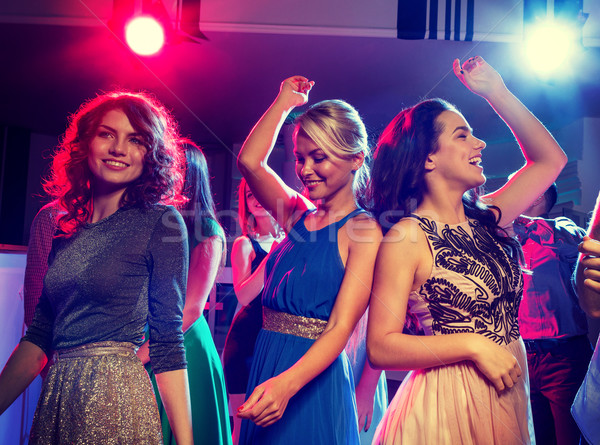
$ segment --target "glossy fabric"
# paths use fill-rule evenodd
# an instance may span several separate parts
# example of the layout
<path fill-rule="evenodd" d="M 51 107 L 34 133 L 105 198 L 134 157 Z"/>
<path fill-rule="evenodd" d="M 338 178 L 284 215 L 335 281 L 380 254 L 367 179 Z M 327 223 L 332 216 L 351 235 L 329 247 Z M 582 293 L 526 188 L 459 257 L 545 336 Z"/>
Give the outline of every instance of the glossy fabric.
<path fill-rule="evenodd" d="M 149 378 L 131 343 L 113 342 L 100 342 L 73 348 L 55 359 L 43 384 L 42 390 L 32 425 L 30 443 L 38 445 L 44 444 L 135 445 L 154 445 L 162 443 L 158 413 Z"/>
<path fill-rule="evenodd" d="M 495 388 L 484 378 L 473 363 L 469 361 L 463 361 L 455 364 L 410 372 L 403 381 L 377 430 L 373 444 L 392 445 L 410 445 L 414 444 L 433 445 L 518 445 L 534 443 L 528 394 L 529 383 L 526 371 L 518 381 L 517 385 L 499 395 Z M 522 369 L 526 370 L 526 359 L 523 343 L 520 339 L 502 347 L 509 350 L 517 359 Z"/>
<path fill-rule="evenodd" d="M 311 318 L 328 319 L 336 299 L 345 269 L 339 253 L 337 233 L 347 220 L 362 211 L 357 210 L 339 221 L 316 231 L 308 231 L 304 223 L 307 211 L 298 221 L 284 240 L 268 259 L 263 305 L 273 310 Z M 359 441 L 352 371 L 346 353 L 342 352 L 331 365 L 306 385 L 290 399 L 282 418 L 272 425 L 265 428 L 256 426 L 253 422 L 244 419 L 242 423 L 240 444 L 267 444 L 358 445 Z M 299 360 L 313 344 L 313 340 L 290 334 L 261 330 L 258 336 L 247 392 L 248 397 L 257 385 L 287 370 Z"/>
<path fill-rule="evenodd" d="M 223 373 L 219 356 L 214 344 L 208 325 L 203 315 L 184 333 L 184 341 L 188 366 L 188 380 L 190 392 L 194 438 L 194 443 L 212 445 L 231 444 L 231 433 L 227 403 L 227 397 Z M 165 445 L 176 445 L 175 438 L 170 427 L 166 412 L 159 395 L 155 376 L 147 364 L 146 369 L 149 373 L 154 387 L 159 411 Z"/>
<path fill-rule="evenodd" d="M 180 214 L 171 206 L 155 206 L 149 209 L 133 207 L 122 208 L 98 222 L 86 224 L 69 238 L 55 238 L 49 257 L 49 266 L 44 281 L 44 287 L 33 321 L 24 338 L 42 349 L 48 356 L 51 350 L 58 350 L 101 341 L 128 341 L 139 347 L 143 343 L 145 326 L 149 325 L 150 357 L 156 373 L 186 368 L 185 351 L 183 345 L 182 318 L 189 260 L 186 231 Z"/>

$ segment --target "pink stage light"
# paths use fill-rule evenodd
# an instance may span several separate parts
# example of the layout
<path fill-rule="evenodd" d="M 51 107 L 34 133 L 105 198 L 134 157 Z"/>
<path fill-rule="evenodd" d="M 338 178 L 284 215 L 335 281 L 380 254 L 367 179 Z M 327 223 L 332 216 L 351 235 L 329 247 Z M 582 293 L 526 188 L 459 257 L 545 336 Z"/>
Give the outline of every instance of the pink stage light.
<path fill-rule="evenodd" d="M 138 17 L 131 20 L 125 27 L 125 35 L 126 41 L 130 48 L 136 53 L 140 55 L 147 56 L 157 53 L 163 46 L 165 42 L 165 33 L 163 28 L 159 22 L 150 17 Z"/>

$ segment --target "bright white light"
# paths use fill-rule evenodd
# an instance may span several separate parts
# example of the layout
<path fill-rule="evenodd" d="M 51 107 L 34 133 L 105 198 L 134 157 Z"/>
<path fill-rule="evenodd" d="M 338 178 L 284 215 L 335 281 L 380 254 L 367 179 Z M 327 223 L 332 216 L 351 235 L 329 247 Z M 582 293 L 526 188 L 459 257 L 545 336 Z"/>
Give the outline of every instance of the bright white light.
<path fill-rule="evenodd" d="M 137 17 L 129 22 L 126 26 L 125 31 L 125 36 L 127 43 L 132 50 L 138 54 L 143 55 L 152 55 L 159 51 L 162 47 L 165 41 L 165 36 L 163 28 L 155 19 L 148 17 Z"/>
<path fill-rule="evenodd" d="M 564 24 L 552 21 L 547 21 L 536 26 L 526 44 L 525 49 L 525 55 L 531 66 L 535 71 L 541 74 L 549 74 L 568 63 L 569 60 L 576 48 L 576 34 L 572 28 Z"/>

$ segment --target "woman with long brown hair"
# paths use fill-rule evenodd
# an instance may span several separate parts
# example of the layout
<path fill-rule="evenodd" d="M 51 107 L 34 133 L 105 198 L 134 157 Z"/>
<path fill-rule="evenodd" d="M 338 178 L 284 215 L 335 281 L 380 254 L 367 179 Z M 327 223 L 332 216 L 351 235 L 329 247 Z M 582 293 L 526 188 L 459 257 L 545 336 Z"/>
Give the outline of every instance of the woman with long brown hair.
<path fill-rule="evenodd" d="M 186 231 L 181 215 L 170 205 L 184 202 L 181 192 L 184 164 L 176 124 L 164 107 L 147 94 L 116 92 L 99 96 L 84 104 L 73 116 L 52 164 L 52 175 L 45 188 L 58 201 L 66 213 L 59 218 L 43 290 L 32 324 L 7 363 L 0 377 L 0 412 L 4 411 L 35 377 L 50 358 L 54 361 L 44 382 L 32 427 L 30 443 L 113 443 L 157 444 L 162 442 L 158 411 L 149 378 L 135 352 L 142 343 L 146 322 L 150 332 L 150 357 L 170 423 L 179 444 L 193 444 L 182 322 L 182 313 L 187 279 L 188 253 Z"/>

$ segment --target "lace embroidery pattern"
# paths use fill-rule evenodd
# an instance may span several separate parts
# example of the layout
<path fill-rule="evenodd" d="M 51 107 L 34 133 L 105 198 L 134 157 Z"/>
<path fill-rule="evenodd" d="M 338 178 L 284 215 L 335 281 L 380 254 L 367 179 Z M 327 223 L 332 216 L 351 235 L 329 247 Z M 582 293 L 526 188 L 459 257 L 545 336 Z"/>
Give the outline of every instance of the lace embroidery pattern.
<path fill-rule="evenodd" d="M 426 303 L 432 318 L 431 328 L 434 334 L 445 334 L 461 332 L 472 332 L 481 334 L 499 344 L 507 344 L 519 337 L 517 315 L 522 293 L 522 275 L 518 264 L 510 259 L 504 250 L 476 220 L 469 220 L 472 236 L 460 225 L 438 227 L 436 222 L 420 217 L 419 222 L 430 244 L 433 254 L 434 265 L 431 277 L 421 286 L 418 294 Z"/>

